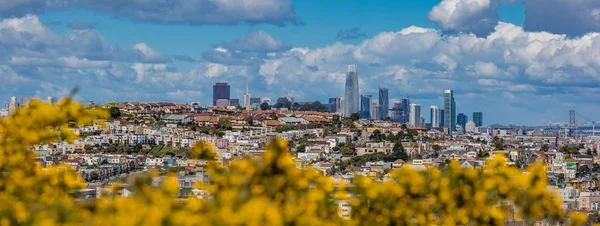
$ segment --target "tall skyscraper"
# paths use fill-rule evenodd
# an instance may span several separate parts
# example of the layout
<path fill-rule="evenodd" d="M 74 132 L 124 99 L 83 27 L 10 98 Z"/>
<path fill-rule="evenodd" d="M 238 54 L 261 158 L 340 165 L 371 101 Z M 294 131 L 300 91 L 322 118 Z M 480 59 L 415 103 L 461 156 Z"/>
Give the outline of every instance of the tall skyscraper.
<path fill-rule="evenodd" d="M 378 110 L 378 107 L 379 109 L 377 101 L 372 101 L 371 106 L 371 119 L 375 120 L 378 119 L 379 115 Z"/>
<path fill-rule="evenodd" d="M 419 104 L 411 104 L 410 107 L 410 115 L 409 124 L 413 127 L 421 127 L 421 108 Z"/>
<path fill-rule="evenodd" d="M 213 106 L 216 106 L 217 104 L 217 100 L 221 99 L 230 100 L 230 86 L 226 83 L 216 83 L 213 87 Z"/>
<path fill-rule="evenodd" d="M 430 109 L 430 119 L 431 127 L 435 128 L 439 128 L 440 126 L 440 121 L 441 116 L 440 114 L 441 112 L 438 106 L 433 105 Z"/>
<path fill-rule="evenodd" d="M 340 106 L 341 108 L 341 102 L 340 104 L 341 98 L 329 98 L 329 112 L 332 113 L 339 112 Z"/>
<path fill-rule="evenodd" d="M 248 107 L 251 105 L 250 98 L 251 100 L 251 96 L 249 92 L 249 87 L 247 82 L 246 93 L 244 95 L 244 107 Z"/>
<path fill-rule="evenodd" d="M 388 117 L 389 101 L 388 89 L 386 88 L 379 88 L 379 118 L 381 119 L 385 119 Z"/>
<path fill-rule="evenodd" d="M 257 97 L 251 97 L 250 100 L 250 105 L 258 104 L 259 106 L 261 103 L 261 98 Z"/>
<path fill-rule="evenodd" d="M 16 96 L 12 96 L 10 102 L 8 110 L 9 110 L 9 113 L 13 113 L 18 107 L 17 97 Z"/>
<path fill-rule="evenodd" d="M 350 64 L 348 67 L 348 71 L 347 73 L 345 87 L 345 91 L 344 116 L 349 117 L 351 114 L 359 112 L 359 87 L 358 74 L 356 69 L 356 65 Z"/>
<path fill-rule="evenodd" d="M 361 96 L 360 117 L 362 118 L 369 119 L 370 117 L 371 109 L 372 95 L 361 95 Z"/>
<path fill-rule="evenodd" d="M 463 129 L 464 131 L 467 121 L 468 123 L 468 116 L 462 113 L 459 113 L 457 116 L 457 125 L 460 125 Z"/>
<path fill-rule="evenodd" d="M 445 122 L 445 118 L 444 120 L 445 116 L 444 118 L 445 113 L 444 109 L 440 109 L 440 121 L 439 128 L 444 128 Z"/>
<path fill-rule="evenodd" d="M 453 90 L 445 90 L 444 95 L 444 128 L 448 129 L 449 134 L 450 133 L 456 131 L 456 116 L 455 101 L 453 93 Z"/>
<path fill-rule="evenodd" d="M 474 122 L 476 127 L 482 127 L 483 125 L 483 113 L 481 112 L 473 112 L 473 122 Z"/>
<path fill-rule="evenodd" d="M 229 104 L 227 105 L 236 107 L 240 106 L 240 102 L 238 98 L 234 98 L 229 100 Z"/>

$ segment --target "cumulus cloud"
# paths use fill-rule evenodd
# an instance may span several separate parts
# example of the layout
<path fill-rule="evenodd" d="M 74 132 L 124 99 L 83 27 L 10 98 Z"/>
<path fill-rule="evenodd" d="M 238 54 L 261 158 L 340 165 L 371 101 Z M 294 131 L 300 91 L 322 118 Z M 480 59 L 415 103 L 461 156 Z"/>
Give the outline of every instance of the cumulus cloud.
<path fill-rule="evenodd" d="M 84 8 L 131 19 L 135 21 L 147 22 L 181 24 L 200 25 L 214 24 L 221 25 L 230 25 L 242 23 L 254 24 L 259 23 L 268 23 L 282 26 L 288 24 L 299 24 L 303 21 L 295 13 L 291 0 L 190 0 L 168 1 L 142 0 L 38 0 L 0 0 L 0 16 L 7 17 L 18 17 L 30 14 L 38 14 L 50 11 L 56 11 L 74 8 Z"/>
<path fill-rule="evenodd" d="M 579 36 L 591 32 L 600 32 L 600 1 L 580 0 L 521 0 L 525 7 L 525 21 L 524 26 L 527 31 L 545 31 L 560 34 L 566 34 L 572 36 Z"/>
<path fill-rule="evenodd" d="M 499 20 L 498 5 L 498 0 L 443 0 L 431 10 L 428 15 L 428 19 L 439 26 L 445 31 L 454 32 L 458 32 L 473 33 L 479 36 L 485 36 L 493 31 Z"/>
<path fill-rule="evenodd" d="M 587 0 L 503 0 L 500 2 L 513 3 L 522 3 L 525 9 L 525 17 L 524 28 L 528 31 L 533 31 L 548 32 L 558 34 L 565 34 L 571 36 L 579 36 L 584 35 L 590 32 L 600 32 L 600 2 Z M 498 11 L 498 7 L 500 0 L 443 0 L 431 10 L 428 15 L 429 20 L 437 25 L 445 31 L 452 32 L 458 32 L 473 33 L 479 36 L 485 36 L 494 30 L 500 19 Z"/>
<path fill-rule="evenodd" d="M 240 38 L 235 39 L 229 42 L 224 42 L 223 45 L 226 48 L 235 51 L 256 52 L 260 53 L 277 52 L 285 50 L 287 47 L 283 42 L 283 41 L 275 39 L 269 34 L 266 31 L 260 30 L 258 31 L 253 31 L 249 33 L 245 36 Z"/>
<path fill-rule="evenodd" d="M 338 31 L 337 36 L 336 34 L 336 39 L 341 40 L 348 40 L 366 38 L 367 36 L 368 35 L 364 32 L 361 32 L 359 27 L 354 27 L 350 29 L 346 29 Z"/>

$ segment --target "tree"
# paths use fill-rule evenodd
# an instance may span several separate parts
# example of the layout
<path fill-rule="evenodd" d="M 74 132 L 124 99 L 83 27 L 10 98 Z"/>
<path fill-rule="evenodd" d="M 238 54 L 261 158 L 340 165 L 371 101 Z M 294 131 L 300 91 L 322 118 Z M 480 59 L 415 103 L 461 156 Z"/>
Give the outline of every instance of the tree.
<path fill-rule="evenodd" d="M 271 108 L 271 107 L 268 103 L 264 102 L 260 105 L 260 109 L 263 110 L 270 110 Z"/>
<path fill-rule="evenodd" d="M 541 151 L 546 152 L 550 149 L 549 148 L 547 144 L 544 144 L 544 146 L 543 144 L 540 150 Z"/>
<path fill-rule="evenodd" d="M 219 128 L 227 130 L 232 128 L 232 124 L 228 118 L 222 117 L 220 118 L 219 119 Z"/>
<path fill-rule="evenodd" d="M 384 136 L 381 132 L 380 130 L 376 129 L 376 131 L 375 129 L 369 138 L 374 141 L 376 142 L 380 142 L 383 141 L 384 137 Z"/>
<path fill-rule="evenodd" d="M 296 102 L 294 102 L 292 106 L 292 110 L 300 110 L 300 104 Z"/>
<path fill-rule="evenodd" d="M 409 157 L 401 142 L 396 142 L 398 143 L 395 143 L 393 148 L 392 151 L 392 155 L 397 159 L 401 159 L 406 162 L 408 162 L 409 158 Z"/>
<path fill-rule="evenodd" d="M 250 116 L 246 118 L 246 121 L 248 125 L 253 126 L 254 122 L 253 119 L 254 118 Z"/>
<path fill-rule="evenodd" d="M 109 110 L 110 117 L 113 119 L 117 119 L 121 117 L 121 113 L 119 108 L 115 106 L 116 107 L 111 107 Z"/>
<path fill-rule="evenodd" d="M 495 150 L 503 150 L 504 148 L 504 143 L 502 139 L 501 139 L 497 136 L 496 135 L 493 139 L 493 143 L 494 143 Z"/>
<path fill-rule="evenodd" d="M 353 121 L 352 122 L 356 121 L 360 119 L 360 115 L 357 113 L 352 113 L 349 118 Z"/>
<path fill-rule="evenodd" d="M 306 144 L 304 143 L 299 144 L 296 148 L 296 152 L 299 153 L 301 152 L 305 152 Z"/>
<path fill-rule="evenodd" d="M 34 99 L 29 106 L 19 110 L 21 114 L 15 114 L 0 120 L 0 156 L 11 161 L 0 162 L 0 221 L 7 225 L 78 225 L 82 223 L 92 225 L 118 225 L 128 222 L 132 224 L 202 225 L 349 225 L 504 225 L 508 213 L 506 209 L 497 207 L 501 201 L 513 202 L 525 222 L 535 222 L 543 219 L 553 222 L 565 220 L 574 225 L 582 225 L 586 220 L 586 214 L 571 214 L 568 219 L 555 193 L 546 189 L 548 181 L 541 179 L 547 174 L 543 163 L 535 163 L 529 166 L 526 174 L 514 167 L 507 167 L 505 158 L 497 157 L 486 163 L 483 170 L 462 168 L 457 161 L 450 162 L 447 171 L 402 169 L 389 171 L 389 180 L 381 182 L 375 179 L 358 175 L 346 186 L 335 187 L 333 179 L 311 168 L 302 169 L 297 167 L 286 141 L 281 139 L 275 140 L 265 148 L 265 155 L 234 160 L 226 167 L 213 161 L 217 150 L 213 145 L 197 144 L 192 150 L 191 158 L 207 160 L 206 173 L 212 179 L 206 186 L 212 198 L 178 200 L 179 182 L 174 174 L 168 173 L 158 188 L 151 186 L 152 174 L 142 174 L 130 183 L 136 194 L 126 198 L 110 192 L 100 200 L 80 203 L 70 194 L 86 186 L 80 175 L 68 167 L 50 167 L 45 171 L 36 161 L 36 154 L 29 148 L 36 145 L 64 140 L 74 142 L 77 137 L 69 128 L 69 122 L 81 126 L 91 123 L 95 117 L 110 117 L 107 112 L 98 113 L 68 99 L 59 101 L 58 105 L 50 105 Z M 352 209 L 351 220 L 344 220 L 338 215 L 339 207 L 336 200 L 344 199 Z M 386 158 L 385 153 L 361 158 L 366 160 Z M 137 214 L 130 214 L 133 208 Z"/>
<path fill-rule="evenodd" d="M 90 174 L 90 180 L 92 181 L 96 181 L 100 179 L 100 176 L 98 172 L 96 171 L 92 171 Z"/>

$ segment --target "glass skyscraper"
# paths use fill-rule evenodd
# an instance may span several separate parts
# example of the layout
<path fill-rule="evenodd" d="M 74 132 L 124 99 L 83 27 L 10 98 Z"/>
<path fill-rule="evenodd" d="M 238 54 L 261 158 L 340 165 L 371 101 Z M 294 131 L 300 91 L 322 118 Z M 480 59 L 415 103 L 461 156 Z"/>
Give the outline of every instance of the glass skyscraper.
<path fill-rule="evenodd" d="M 379 108 L 380 106 L 379 115 L 379 119 L 385 119 L 388 117 L 389 103 L 388 89 L 386 88 L 379 88 Z"/>
<path fill-rule="evenodd" d="M 351 114 L 359 112 L 359 87 L 358 74 L 356 69 L 356 65 L 350 64 L 348 67 L 348 71 L 347 73 L 345 86 L 344 109 L 344 116 L 349 117 Z"/>
<path fill-rule="evenodd" d="M 445 90 L 444 95 L 444 128 L 448 130 L 449 133 L 456 131 L 456 106 L 454 97 L 453 92 L 453 90 Z"/>
<path fill-rule="evenodd" d="M 361 118 L 369 119 L 370 117 L 371 109 L 371 105 L 372 95 L 361 95 L 360 115 Z"/>
<path fill-rule="evenodd" d="M 226 83 L 216 83 L 213 87 L 213 106 L 217 106 L 216 105 L 217 100 L 222 99 L 230 100 L 230 86 Z"/>
<path fill-rule="evenodd" d="M 481 112 L 473 112 L 473 122 L 474 122 L 476 127 L 480 127 L 483 126 L 483 113 Z"/>
<path fill-rule="evenodd" d="M 462 113 L 459 113 L 457 116 L 457 124 L 461 126 L 464 132 L 466 124 L 468 121 L 468 116 Z"/>

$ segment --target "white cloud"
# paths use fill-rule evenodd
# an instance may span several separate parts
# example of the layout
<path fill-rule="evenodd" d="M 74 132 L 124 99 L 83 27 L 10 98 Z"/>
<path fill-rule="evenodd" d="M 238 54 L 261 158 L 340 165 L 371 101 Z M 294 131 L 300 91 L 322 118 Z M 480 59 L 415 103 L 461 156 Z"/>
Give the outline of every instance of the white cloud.
<path fill-rule="evenodd" d="M 431 10 L 428 15 L 428 19 L 436 24 L 446 31 L 459 32 L 473 33 L 480 36 L 484 36 L 493 31 L 499 20 L 498 8 L 498 4 L 497 0 L 443 0 Z"/>

